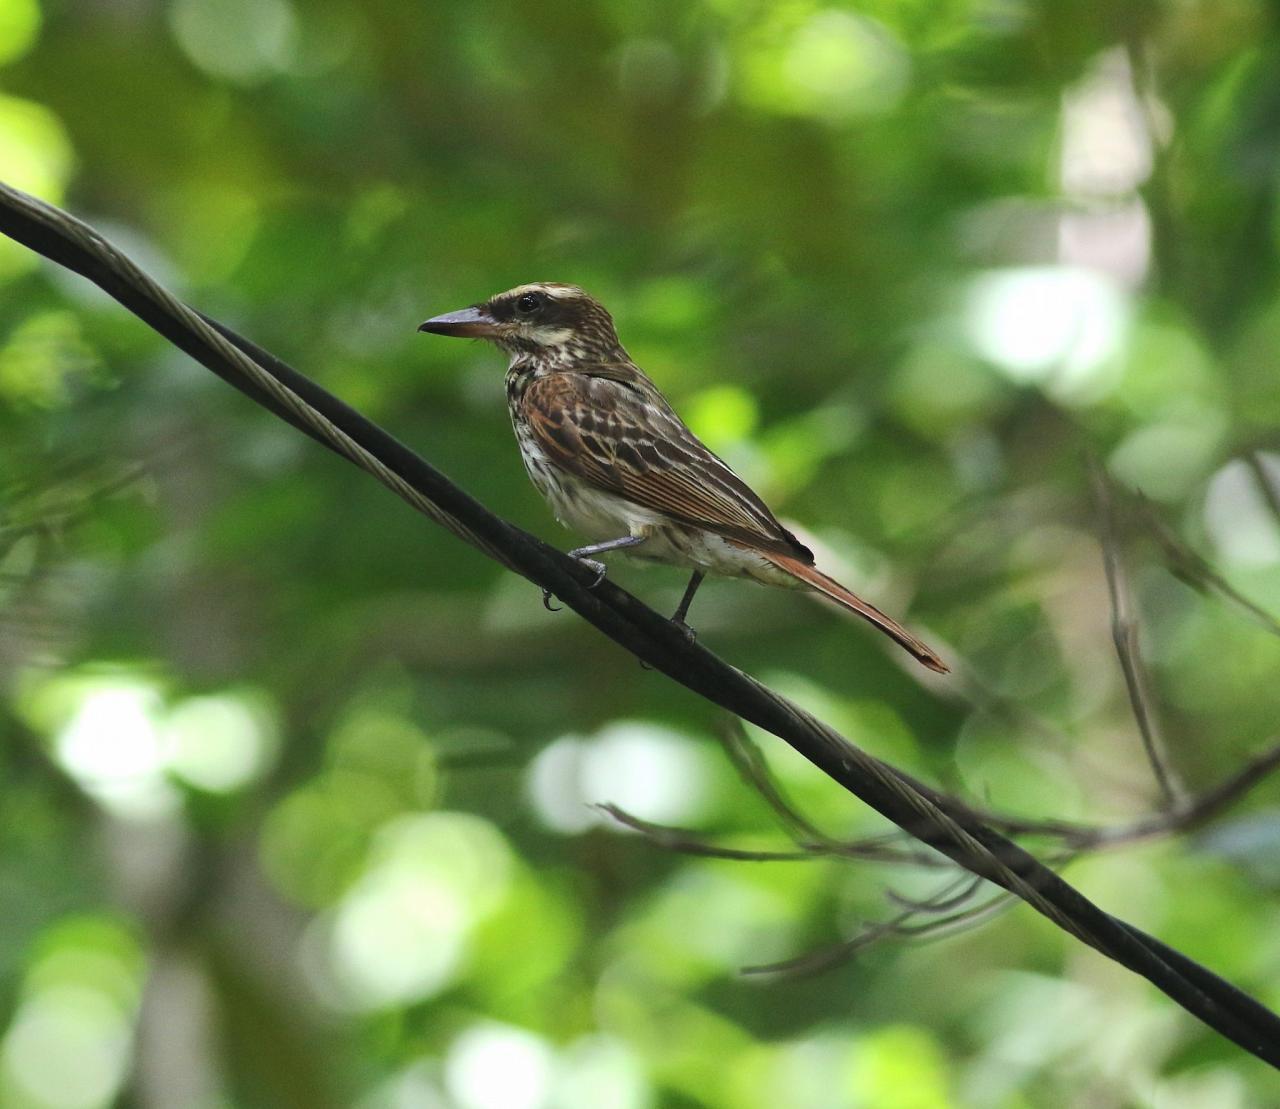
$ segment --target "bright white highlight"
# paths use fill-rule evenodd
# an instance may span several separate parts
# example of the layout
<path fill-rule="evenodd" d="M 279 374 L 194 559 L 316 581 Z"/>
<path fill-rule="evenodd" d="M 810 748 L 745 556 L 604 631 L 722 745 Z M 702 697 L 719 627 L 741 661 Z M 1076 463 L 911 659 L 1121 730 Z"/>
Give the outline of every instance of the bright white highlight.
<path fill-rule="evenodd" d="M 118 1006 L 102 992 L 82 986 L 60 985 L 40 990 L 21 1004 L 5 1037 L 0 1055 L 6 1078 L 31 1100 L 24 1103 L 49 1109 L 103 1109 L 113 1101 L 126 1073 L 131 1035 L 130 1022 Z"/>
<path fill-rule="evenodd" d="M 966 307 L 966 329 L 976 350 L 1016 382 L 1040 385 L 1057 399 L 1067 403 L 1086 403 L 1097 399 L 1112 388 L 1119 377 L 1118 357 L 1126 337 L 1129 320 L 1129 303 L 1115 283 L 1092 271 L 1069 267 L 1049 266 L 1012 268 L 990 272 L 973 280 Z"/>
<path fill-rule="evenodd" d="M 260 775 L 265 768 L 274 743 L 260 715 L 243 701 L 235 698 L 206 696 L 189 699 L 178 704 L 168 716 L 163 729 L 168 755 L 168 763 L 172 771 L 196 787 L 212 792 L 229 792 L 248 784 Z"/>
<path fill-rule="evenodd" d="M 156 817 L 173 811 L 179 802 L 176 792 L 165 778 L 165 753 L 159 726 L 162 705 L 158 691 L 146 683 L 122 678 L 90 682 L 68 722 L 55 737 L 55 754 L 58 762 L 91 796 L 119 815 L 138 818 Z"/>
<path fill-rule="evenodd" d="M 33 696 L 53 733 L 54 757 L 85 791 L 112 812 L 125 818 L 148 819 L 170 814 L 180 806 L 181 796 L 170 779 L 174 775 L 201 789 L 223 793 L 245 786 L 264 771 L 274 751 L 275 737 L 263 711 L 236 694 L 190 698 L 167 710 L 160 687 L 145 678 L 126 674 L 53 679 Z"/>
<path fill-rule="evenodd" d="M 553 1072 L 554 1056 L 550 1047 L 544 1040 L 525 1030 L 495 1023 L 475 1026 L 462 1033 L 451 1048 L 445 1062 L 446 1087 L 461 1109 L 540 1109 L 551 1104 L 548 1100 Z"/>
<path fill-rule="evenodd" d="M 1263 566 L 1280 560 L 1280 530 L 1259 488 L 1254 474 L 1244 462 L 1234 459 L 1216 473 L 1209 484 L 1204 510 L 1204 518 L 1206 529 L 1220 557 L 1225 561 L 1241 566 Z M 1275 455 L 1261 455 L 1262 461 L 1273 482 L 1280 483 L 1280 459 Z"/>
<path fill-rule="evenodd" d="M 706 810 L 709 791 L 709 771 L 700 749 L 678 733 L 652 724 L 637 721 L 614 724 L 593 738 L 565 737 L 549 745 L 534 761 L 529 771 L 528 787 L 532 802 L 543 822 L 561 832 L 576 833 L 607 820 L 590 806 L 610 802 L 642 818 L 663 823 L 688 823 Z"/>
<path fill-rule="evenodd" d="M 1153 144 L 1143 107 L 1134 88 L 1132 72 L 1126 50 L 1120 46 L 1101 54 L 1086 77 L 1063 96 L 1063 131 L 1060 176 L 1064 193 L 1084 197 L 1114 197 L 1131 192 L 1149 178 L 1154 164 Z"/>
<path fill-rule="evenodd" d="M 1058 258 L 1064 265 L 1091 269 L 1111 277 L 1127 289 L 1137 288 L 1146 276 L 1151 260 L 1152 229 L 1150 216 L 1143 200 L 1136 196 L 1126 202 L 1086 211 L 1067 211 L 1058 217 Z"/>
<path fill-rule="evenodd" d="M 1059 217 L 1058 260 L 1064 264 L 1090 268 L 1107 274 L 1128 288 L 1136 288 L 1146 276 L 1151 260 L 1152 227 L 1148 210 L 1136 190 L 1152 174 L 1156 140 L 1152 133 L 1153 121 L 1168 116 L 1156 101 L 1144 102 L 1136 91 L 1127 53 L 1122 47 L 1102 52 L 1086 76 L 1062 97 L 1062 139 L 1059 169 L 1060 187 L 1073 206 Z"/>
<path fill-rule="evenodd" d="M 512 863 L 509 847 L 488 822 L 456 812 L 397 817 L 379 832 L 369 867 L 322 926 L 327 926 L 329 963 L 340 1003 L 358 1009 L 376 1008 L 428 997 L 453 981 L 464 963 L 471 931 L 503 901 L 509 888 Z"/>

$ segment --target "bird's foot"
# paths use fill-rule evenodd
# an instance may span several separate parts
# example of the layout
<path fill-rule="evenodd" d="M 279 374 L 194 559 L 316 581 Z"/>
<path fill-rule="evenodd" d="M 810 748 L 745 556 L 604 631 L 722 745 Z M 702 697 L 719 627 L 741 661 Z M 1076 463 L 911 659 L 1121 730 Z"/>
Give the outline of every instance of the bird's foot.
<path fill-rule="evenodd" d="M 594 559 L 586 557 L 578 550 L 568 551 L 569 557 L 573 558 L 581 565 L 595 573 L 595 578 L 585 587 L 590 590 L 597 588 L 605 579 L 607 575 L 607 567 L 604 563 Z M 553 595 L 551 590 L 544 588 L 542 592 L 542 602 L 546 611 L 561 611 L 561 606 L 554 606 L 551 602 Z"/>
<path fill-rule="evenodd" d="M 596 577 L 585 587 L 589 589 L 595 589 L 604 581 L 607 575 L 607 567 L 603 562 L 583 556 L 577 551 L 570 551 L 569 556 L 573 558 L 583 566 L 595 573 Z"/>
<path fill-rule="evenodd" d="M 683 634 L 687 642 L 691 645 L 695 643 L 697 639 L 697 632 L 680 617 L 673 617 L 670 622 L 673 626 Z M 643 660 L 639 660 L 639 665 L 643 670 L 650 671 L 655 668 Z"/>
<path fill-rule="evenodd" d="M 672 617 L 671 624 L 682 633 L 687 641 L 691 645 L 697 641 L 697 631 L 681 618 L 677 617 Z"/>

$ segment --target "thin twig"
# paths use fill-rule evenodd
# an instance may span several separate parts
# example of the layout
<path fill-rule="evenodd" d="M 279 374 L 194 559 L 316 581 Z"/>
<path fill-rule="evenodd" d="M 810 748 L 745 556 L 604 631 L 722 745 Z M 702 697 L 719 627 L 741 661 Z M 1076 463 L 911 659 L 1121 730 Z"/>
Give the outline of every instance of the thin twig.
<path fill-rule="evenodd" d="M 808 850 L 803 848 L 786 851 L 751 850 L 726 847 L 709 843 L 687 829 L 645 821 L 612 803 L 602 803 L 592 806 L 624 826 L 642 834 L 657 846 L 683 854 L 736 861 L 777 862 L 811 861 L 831 857 L 825 849 Z M 865 856 L 871 858 L 879 860 L 879 856 Z"/>
<path fill-rule="evenodd" d="M 1186 799 L 1177 810 L 1171 810 L 1118 826 L 1095 826 L 1064 821 L 1031 821 L 980 810 L 982 819 L 1013 834 L 1049 836 L 1060 842 L 1054 850 L 1054 865 L 1063 865 L 1087 853 L 1190 832 L 1209 823 L 1280 767 L 1280 742 L 1257 754 L 1235 773 L 1215 786 Z M 958 887 L 944 887 L 944 891 L 924 900 L 911 899 L 891 889 L 886 891 L 887 898 L 904 912 L 884 922 L 875 923 L 847 941 L 777 963 L 746 968 L 747 973 L 809 973 L 841 963 L 880 939 L 940 937 L 971 926 L 1008 907 L 1014 900 L 1004 892 L 978 906 L 915 926 L 909 923 L 912 912 L 938 914 L 957 908 L 977 894 L 982 879 L 964 877 Z M 798 842 L 795 851 L 750 850 L 713 845 L 691 831 L 642 820 L 611 803 L 595 806 L 612 818 L 649 838 L 657 846 L 698 857 L 718 858 L 732 861 L 795 862 L 837 858 L 932 867 L 953 865 L 936 855 L 904 850 L 892 843 L 891 836 L 849 841 Z M 949 899 L 945 891 L 957 889 Z"/>
<path fill-rule="evenodd" d="M 1280 767 L 1280 742 L 1261 751 L 1220 783 L 1198 794 L 1184 796 L 1177 807 L 1127 823 L 1109 826 L 1054 820 L 1035 820 L 1010 817 L 984 809 L 974 810 L 983 820 L 1009 834 L 1052 837 L 1075 853 L 1125 845 L 1195 830 L 1218 816 Z"/>
<path fill-rule="evenodd" d="M 1271 613 L 1241 593 L 1201 555 L 1191 549 L 1167 526 L 1142 494 L 1132 494 L 1137 506 L 1163 553 L 1170 573 L 1201 594 L 1217 594 L 1272 634 L 1280 636 L 1280 621 Z"/>
<path fill-rule="evenodd" d="M 829 860 L 833 858 L 851 859 L 928 867 L 953 867 L 954 863 L 935 853 L 913 850 L 897 846 L 886 837 L 877 837 L 854 841 L 797 841 L 795 849 L 787 851 L 732 848 L 710 843 L 689 829 L 646 821 L 611 803 L 601 803 L 593 807 L 625 826 L 645 836 L 661 848 L 695 856 L 759 862 L 789 862 Z"/>
<path fill-rule="evenodd" d="M 1186 792 L 1171 765 L 1152 704 L 1147 673 L 1140 650 L 1137 621 L 1116 533 L 1115 508 L 1109 481 L 1099 464 L 1092 459 L 1090 469 L 1094 491 L 1099 507 L 1101 545 L 1110 601 L 1112 637 L 1124 677 L 1129 699 L 1145 752 L 1167 808 L 1175 809 Z"/>
<path fill-rule="evenodd" d="M 12 502 L 20 499 L 24 494 L 9 492 L 10 505 L 2 510 L 0 517 L 0 554 L 6 553 L 19 541 L 30 536 L 55 536 L 76 523 L 89 517 L 101 502 L 137 482 L 147 472 L 142 464 L 135 463 L 125 466 L 117 473 L 102 480 L 96 485 L 86 490 L 69 491 L 63 500 L 50 503 L 32 505 L 20 514 L 14 508 Z"/>
<path fill-rule="evenodd" d="M 943 886 L 934 897 L 914 903 L 889 919 L 869 924 L 855 935 L 838 943 L 770 964 L 758 964 L 742 968 L 743 974 L 782 974 L 796 976 L 813 974 L 846 962 L 857 953 L 886 938 L 931 939 L 972 926 L 1016 901 L 1004 891 L 979 904 L 951 911 L 975 897 L 982 883 L 963 876 Z"/>
<path fill-rule="evenodd" d="M 912 898 L 891 888 L 885 891 L 885 896 L 891 903 L 904 910 L 939 913 L 948 912 L 958 908 L 976 894 L 981 887 L 982 881 L 963 874 L 958 882 L 927 898 Z M 948 889 L 954 889 L 953 893 L 947 893 Z"/>
<path fill-rule="evenodd" d="M 719 733 L 722 742 L 733 764 L 748 785 L 762 797 L 787 831 L 797 842 L 804 840 L 834 848 L 840 847 L 840 841 L 824 833 L 805 817 L 788 798 L 784 789 L 771 772 L 763 753 L 750 737 L 740 717 L 732 716 L 726 719 Z"/>

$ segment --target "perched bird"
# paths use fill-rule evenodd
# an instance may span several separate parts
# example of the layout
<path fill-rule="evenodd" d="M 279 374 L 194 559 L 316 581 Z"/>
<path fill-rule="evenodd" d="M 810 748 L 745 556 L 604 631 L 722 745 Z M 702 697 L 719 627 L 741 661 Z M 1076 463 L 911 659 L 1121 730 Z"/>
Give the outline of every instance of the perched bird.
<path fill-rule="evenodd" d="M 604 577 L 606 566 L 593 557 L 614 550 L 691 569 L 692 575 L 673 620 L 692 635 L 684 619 L 706 573 L 744 577 L 769 585 L 806 587 L 828 597 L 885 632 L 931 670 L 945 673 L 948 669 L 935 652 L 892 619 L 814 567 L 814 554 L 780 523 L 759 497 L 688 429 L 661 392 L 625 352 L 607 309 L 577 286 L 555 283 L 524 284 L 476 305 L 426 320 L 419 331 L 492 341 L 509 356 L 506 386 L 510 414 L 525 468 L 561 523 L 593 541 L 569 553 Z"/>

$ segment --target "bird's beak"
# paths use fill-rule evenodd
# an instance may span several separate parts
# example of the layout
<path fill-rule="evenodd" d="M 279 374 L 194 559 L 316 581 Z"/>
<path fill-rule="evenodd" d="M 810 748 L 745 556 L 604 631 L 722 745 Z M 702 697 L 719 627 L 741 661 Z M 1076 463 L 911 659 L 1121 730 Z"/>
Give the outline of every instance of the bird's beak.
<path fill-rule="evenodd" d="M 481 308 L 474 306 L 437 316 L 426 321 L 419 326 L 418 331 L 457 337 L 474 338 L 495 338 L 498 334 L 498 323 L 486 312 Z"/>

